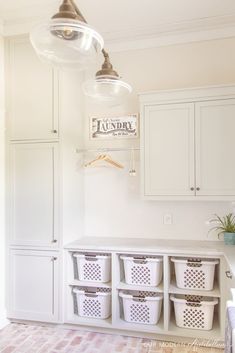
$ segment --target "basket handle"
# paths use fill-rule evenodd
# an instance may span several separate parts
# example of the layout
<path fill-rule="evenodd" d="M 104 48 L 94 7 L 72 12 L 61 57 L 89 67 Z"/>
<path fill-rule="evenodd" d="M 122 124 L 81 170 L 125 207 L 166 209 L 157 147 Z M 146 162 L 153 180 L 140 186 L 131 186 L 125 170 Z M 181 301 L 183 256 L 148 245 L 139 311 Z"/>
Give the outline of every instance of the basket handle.
<path fill-rule="evenodd" d="M 95 257 L 91 256 L 85 256 L 85 260 L 88 261 L 97 261 L 98 259 L 94 256 Z"/>
<path fill-rule="evenodd" d="M 202 265 L 202 260 L 200 259 L 190 258 L 192 259 L 187 259 L 187 266 L 190 267 L 201 267 Z"/>
<path fill-rule="evenodd" d="M 145 297 L 141 296 L 137 296 L 133 295 L 132 299 L 133 297 L 133 301 L 142 302 L 146 302 L 146 301 Z"/>
<path fill-rule="evenodd" d="M 84 293 L 86 297 L 98 297 L 98 296 L 96 293 L 92 293 L 86 292 Z"/>
<path fill-rule="evenodd" d="M 203 305 L 199 302 L 186 302 L 186 305 L 192 307 L 199 307 Z"/>
<path fill-rule="evenodd" d="M 133 259 L 134 263 L 141 264 L 147 264 L 147 260 L 146 259 L 134 257 L 134 261 Z"/>

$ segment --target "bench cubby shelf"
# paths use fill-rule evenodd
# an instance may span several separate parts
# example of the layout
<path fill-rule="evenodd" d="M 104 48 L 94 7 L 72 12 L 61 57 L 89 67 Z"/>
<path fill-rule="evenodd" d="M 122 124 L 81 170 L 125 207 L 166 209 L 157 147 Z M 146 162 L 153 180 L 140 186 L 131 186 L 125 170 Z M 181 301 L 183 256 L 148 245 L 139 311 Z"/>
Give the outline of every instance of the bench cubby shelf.
<path fill-rule="evenodd" d="M 85 247 L 82 249 L 67 249 L 65 253 L 66 260 L 65 311 L 65 323 L 91 327 L 104 328 L 113 331 L 118 330 L 124 334 L 133 334 L 141 336 L 160 338 L 161 336 L 168 337 L 172 340 L 172 337 L 184 337 L 188 339 L 196 338 L 204 340 L 208 340 L 215 339 L 223 341 L 223 335 L 224 327 L 222 323 L 224 320 L 224 313 L 223 306 L 226 300 L 221 297 L 221 267 L 223 259 L 219 256 L 215 257 L 221 262 L 216 267 L 214 288 L 210 291 L 187 289 L 181 289 L 177 287 L 176 283 L 173 263 L 171 261 L 171 257 L 197 257 L 189 253 L 179 254 L 159 252 L 151 252 L 143 250 L 138 252 L 123 251 L 123 249 L 112 251 L 114 250 L 107 251 L 107 249 L 99 250 L 102 253 L 110 253 L 112 257 L 111 262 L 112 271 L 111 272 L 111 281 L 107 283 L 87 282 L 75 280 L 73 276 L 73 268 L 71 258 L 71 253 L 75 251 L 84 252 L 92 252 L 90 248 L 86 249 Z M 195 295 L 218 298 L 219 303 L 216 307 L 213 323 L 213 327 L 210 331 L 194 329 L 181 328 L 176 326 L 173 304 L 170 298 L 170 294 L 182 294 Z M 123 309 L 122 303 L 119 294 L 120 290 L 137 291 L 146 291 L 160 293 L 163 295 L 162 309 L 160 319 L 156 325 L 129 323 L 124 320 Z M 110 288 L 112 292 L 112 306 L 111 315 L 108 319 L 104 320 L 80 317 L 74 313 L 71 291 L 71 286 L 94 287 L 99 287 Z M 158 286 L 132 285 L 125 283 L 123 264 L 119 257 L 124 254 L 129 255 L 143 255 L 160 256 L 163 260 L 163 275 L 162 280 Z M 200 256 L 198 257 L 208 259 L 214 256 Z"/>

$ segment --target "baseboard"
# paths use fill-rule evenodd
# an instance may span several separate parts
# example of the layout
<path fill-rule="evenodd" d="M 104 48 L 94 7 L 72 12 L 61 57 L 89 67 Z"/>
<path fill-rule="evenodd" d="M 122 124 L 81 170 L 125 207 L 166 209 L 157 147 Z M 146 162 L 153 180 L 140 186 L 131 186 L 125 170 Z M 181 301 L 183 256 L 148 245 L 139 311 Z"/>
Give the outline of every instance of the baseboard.
<path fill-rule="evenodd" d="M 4 328 L 5 327 L 10 323 L 8 319 L 7 320 L 6 312 L 4 312 L 0 317 L 0 330 Z"/>
<path fill-rule="evenodd" d="M 9 325 L 10 321 L 9 323 L 9 320 L 5 319 L 1 320 L 0 321 L 0 330 L 4 328 L 8 325 Z"/>

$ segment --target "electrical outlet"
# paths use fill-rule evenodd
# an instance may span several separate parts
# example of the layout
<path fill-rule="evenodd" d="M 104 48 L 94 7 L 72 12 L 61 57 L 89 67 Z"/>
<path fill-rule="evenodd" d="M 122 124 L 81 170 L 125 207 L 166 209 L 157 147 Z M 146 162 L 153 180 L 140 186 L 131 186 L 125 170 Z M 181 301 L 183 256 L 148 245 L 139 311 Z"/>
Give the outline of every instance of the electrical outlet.
<path fill-rule="evenodd" d="M 163 217 L 163 224 L 166 225 L 172 225 L 173 219 L 172 218 L 172 214 L 165 214 Z"/>

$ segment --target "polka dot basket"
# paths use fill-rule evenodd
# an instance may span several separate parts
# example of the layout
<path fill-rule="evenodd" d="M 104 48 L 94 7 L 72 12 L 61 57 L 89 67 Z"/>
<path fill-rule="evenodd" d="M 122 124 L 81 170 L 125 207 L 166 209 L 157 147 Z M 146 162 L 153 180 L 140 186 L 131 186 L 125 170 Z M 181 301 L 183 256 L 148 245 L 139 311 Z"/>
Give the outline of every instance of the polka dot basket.
<path fill-rule="evenodd" d="M 215 266 L 219 263 L 219 259 L 212 259 L 190 258 L 179 258 L 175 257 L 170 259 L 175 264 L 175 269 L 176 281 L 177 287 L 184 289 L 185 288 L 196 290 L 203 290 L 208 291 L 213 289 L 215 273 Z"/>
<path fill-rule="evenodd" d="M 72 292 L 74 304 L 74 314 L 83 317 L 87 317 L 101 319 L 107 319 L 111 314 L 111 290 L 106 288 L 94 288 L 73 287 Z"/>
<path fill-rule="evenodd" d="M 159 321 L 161 313 L 163 296 L 160 294 L 153 292 L 129 291 L 119 291 L 119 295 L 122 299 L 123 303 L 123 307 L 124 317 L 125 321 L 132 323 L 150 324 L 155 325 Z"/>
<path fill-rule="evenodd" d="M 76 253 L 72 253 L 73 264 L 74 268 L 74 279 L 82 281 L 92 282 L 96 282 L 105 283 L 111 281 L 111 255 L 103 253 L 78 253 L 74 252 Z"/>
<path fill-rule="evenodd" d="M 128 255 L 123 255 L 120 257 L 124 264 L 125 282 L 128 284 L 133 285 L 156 286 L 158 286 L 162 279 L 163 271 L 163 261 L 162 257 L 152 256 L 144 256 L 138 255 L 134 256 Z"/>
<path fill-rule="evenodd" d="M 174 303 L 175 316 L 176 320 L 176 326 L 183 328 L 187 328 L 203 330 L 212 330 L 214 311 L 215 305 L 218 304 L 218 299 L 214 298 L 198 296 L 190 295 L 171 295 L 170 298 Z"/>

